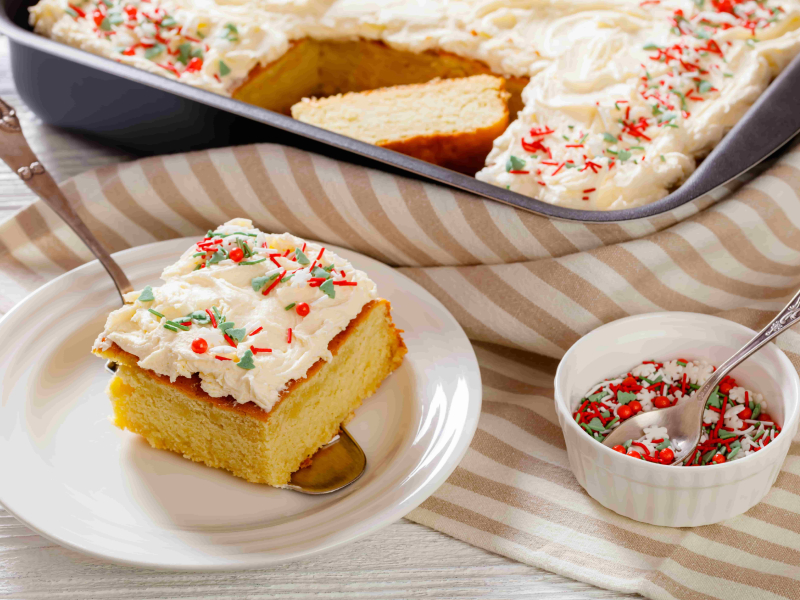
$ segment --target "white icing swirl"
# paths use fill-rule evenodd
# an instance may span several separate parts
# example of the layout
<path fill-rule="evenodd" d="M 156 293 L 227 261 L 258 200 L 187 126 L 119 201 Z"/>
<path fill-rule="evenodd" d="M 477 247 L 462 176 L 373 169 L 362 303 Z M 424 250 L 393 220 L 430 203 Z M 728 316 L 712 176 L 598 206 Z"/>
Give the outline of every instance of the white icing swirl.
<path fill-rule="evenodd" d="M 195 256 L 203 250 L 196 245 L 188 249 L 176 263 L 166 268 L 162 274 L 164 285 L 152 289 L 154 301 L 139 301 L 140 291 L 126 295 L 126 305 L 110 314 L 104 329 L 95 343 L 96 349 L 107 349 L 113 343 L 139 358 L 140 367 L 174 379 L 199 374 L 203 391 L 214 397 L 231 396 L 240 403 L 252 402 L 269 411 L 290 381 L 304 377 L 311 366 L 319 360 L 331 360 L 328 343 L 357 316 L 365 304 L 376 297 L 376 286 L 366 275 L 332 252 L 288 234 L 274 235 L 261 232 L 246 219 L 235 219 L 216 229 L 215 233 L 226 234 L 222 243 L 212 246 L 230 251 L 238 247 L 236 240 L 245 241 L 256 253 L 241 262 L 265 260 L 249 266 L 228 259 L 197 269 L 212 253 Z M 234 332 L 227 339 L 220 327 L 193 322 L 187 330 L 169 330 L 167 320 L 183 324 L 186 315 L 213 308 L 229 323 L 234 323 Z M 334 297 L 309 282 L 311 267 L 331 267 Z M 293 277 L 263 294 L 277 279 L 253 282 L 254 278 L 280 274 L 285 272 Z M 305 247 L 309 264 L 300 264 L 293 250 Z M 191 343 L 202 338 L 209 348 L 201 354 L 193 350 Z M 306 316 L 300 316 L 295 307 L 285 307 L 305 303 L 311 308 Z M 252 357 L 253 369 L 243 369 L 238 363 L 247 364 Z M 230 339 L 243 336 L 235 348 Z M 230 235 L 240 231 L 248 235 Z M 357 285 L 340 285 L 344 281 Z"/>

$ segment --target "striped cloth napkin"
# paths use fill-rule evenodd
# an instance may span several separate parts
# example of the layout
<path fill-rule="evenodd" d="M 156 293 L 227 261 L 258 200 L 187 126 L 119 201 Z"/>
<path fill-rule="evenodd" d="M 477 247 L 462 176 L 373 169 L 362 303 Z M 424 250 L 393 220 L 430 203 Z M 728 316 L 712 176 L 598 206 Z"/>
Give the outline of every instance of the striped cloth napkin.
<path fill-rule="evenodd" d="M 581 336 L 600 325 L 628 315 L 669 309 L 717 314 L 753 328 L 763 326 L 800 285 L 800 145 L 787 152 L 766 171 L 736 191 L 725 190 L 655 218 L 630 223 L 588 225 L 550 220 L 450 189 L 274 145 L 261 145 L 146 159 L 85 173 L 63 184 L 63 189 L 97 237 L 112 251 L 180 236 L 195 236 L 230 218 L 247 215 L 264 230 L 285 231 L 351 248 L 393 265 L 430 291 L 450 309 L 474 342 L 484 386 L 484 403 L 479 428 L 466 457 L 449 480 L 408 517 L 460 539 L 526 563 L 607 588 L 662 599 L 800 598 L 800 445 L 794 445 L 771 494 L 746 514 L 719 525 L 687 529 L 660 528 L 631 521 L 607 510 L 587 496 L 571 473 L 552 401 L 552 380 L 559 357 Z M 0 311 L 5 312 L 37 286 L 93 258 L 73 233 L 40 201 L 0 224 Z M 791 330 L 777 340 L 796 366 L 800 366 L 800 336 Z"/>

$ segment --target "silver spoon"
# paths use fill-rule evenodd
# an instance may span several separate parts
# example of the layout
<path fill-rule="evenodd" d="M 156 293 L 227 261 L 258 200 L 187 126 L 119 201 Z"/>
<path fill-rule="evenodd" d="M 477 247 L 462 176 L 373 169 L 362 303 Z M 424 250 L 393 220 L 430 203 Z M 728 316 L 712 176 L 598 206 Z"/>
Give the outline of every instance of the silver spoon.
<path fill-rule="evenodd" d="M 641 437 L 643 428 L 653 426 L 666 427 L 676 453 L 672 464 L 677 464 L 689 456 L 698 444 L 701 433 L 703 414 L 709 397 L 719 384 L 731 371 L 774 338 L 800 320 L 800 293 L 799 291 L 777 316 L 744 346 L 720 366 L 694 394 L 681 400 L 673 407 L 640 413 L 624 421 L 605 438 L 603 444 L 610 447 Z"/>
<path fill-rule="evenodd" d="M 99 242 L 77 214 L 56 183 L 33 153 L 23 135 L 19 121 L 13 108 L 0 99 L 0 158 L 48 205 L 57 213 L 87 246 L 109 274 L 124 305 L 124 294 L 134 290 L 124 272 Z M 338 435 L 330 442 L 318 450 L 312 458 L 311 464 L 294 473 L 287 488 L 303 493 L 313 495 L 330 493 L 343 488 L 357 480 L 366 469 L 366 456 L 361 448 L 342 426 Z M 110 361 L 106 368 L 114 373 L 117 366 Z"/>

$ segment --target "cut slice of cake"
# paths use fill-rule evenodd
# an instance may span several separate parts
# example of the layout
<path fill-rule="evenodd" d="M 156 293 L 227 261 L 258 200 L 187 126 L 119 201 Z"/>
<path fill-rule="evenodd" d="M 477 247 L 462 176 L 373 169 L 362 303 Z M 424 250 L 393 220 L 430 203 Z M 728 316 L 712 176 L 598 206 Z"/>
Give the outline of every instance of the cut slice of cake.
<path fill-rule="evenodd" d="M 142 435 L 153 447 L 174 451 L 192 460 L 229 471 L 249 481 L 277 486 L 288 484 L 292 473 L 335 435 L 338 429 L 401 363 L 407 348 L 392 321 L 389 301 L 378 298 L 374 282 L 332 251 L 287 234 L 271 235 L 258 231 L 248 220 L 235 219 L 209 233 L 163 273 L 164 285 L 126 295 L 126 305 L 110 314 L 105 329 L 94 344 L 93 353 L 119 364 L 109 388 L 116 426 Z"/>
<path fill-rule="evenodd" d="M 435 80 L 422 84 L 395 86 L 370 91 L 344 94 L 318 99 L 305 99 L 291 108 L 292 116 L 301 121 L 465 173 L 473 174 L 482 168 L 495 139 L 505 131 L 509 121 L 508 97 L 503 79 L 488 74 L 455 79 Z"/>

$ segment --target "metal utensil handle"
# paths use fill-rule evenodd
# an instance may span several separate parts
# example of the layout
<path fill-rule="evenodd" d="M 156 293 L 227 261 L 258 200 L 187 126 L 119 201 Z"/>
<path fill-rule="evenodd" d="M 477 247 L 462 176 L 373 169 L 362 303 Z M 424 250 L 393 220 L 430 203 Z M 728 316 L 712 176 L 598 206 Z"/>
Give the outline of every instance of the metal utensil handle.
<path fill-rule="evenodd" d="M 121 297 L 134 289 L 124 272 L 103 247 L 77 214 L 56 183 L 33 153 L 23 135 L 19 121 L 13 108 L 0 99 L 0 157 L 26 184 L 33 191 L 58 214 L 85 244 L 106 270 L 112 279 Z"/>
<path fill-rule="evenodd" d="M 776 316 L 772 321 L 768 324 L 744 346 L 721 365 L 707 382 L 711 384 L 712 389 L 737 366 L 777 336 L 800 320 L 800 291 L 792 299 Z"/>

